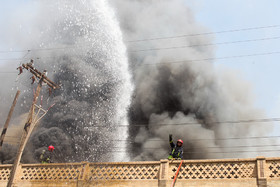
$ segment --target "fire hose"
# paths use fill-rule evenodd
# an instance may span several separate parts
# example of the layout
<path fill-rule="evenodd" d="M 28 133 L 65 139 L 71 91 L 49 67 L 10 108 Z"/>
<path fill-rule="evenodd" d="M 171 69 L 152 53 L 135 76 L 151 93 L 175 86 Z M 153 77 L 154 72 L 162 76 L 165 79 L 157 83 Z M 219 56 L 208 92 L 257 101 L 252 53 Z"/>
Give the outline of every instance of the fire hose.
<path fill-rule="evenodd" d="M 173 181 L 171 185 L 171 187 L 174 187 L 177 176 L 180 170 L 181 166 L 183 162 L 183 160 L 181 160 L 181 162 L 174 177 Z"/>

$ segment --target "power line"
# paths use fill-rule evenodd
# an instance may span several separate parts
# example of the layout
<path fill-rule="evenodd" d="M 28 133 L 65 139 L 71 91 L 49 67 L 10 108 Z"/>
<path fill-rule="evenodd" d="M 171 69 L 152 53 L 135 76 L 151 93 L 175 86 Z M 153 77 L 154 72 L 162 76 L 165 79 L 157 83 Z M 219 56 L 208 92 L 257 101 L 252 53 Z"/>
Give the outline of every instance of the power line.
<path fill-rule="evenodd" d="M 280 25 L 271 25 L 269 26 L 253 27 L 237 29 L 228 30 L 220 31 L 209 32 L 201 33 L 188 34 L 173 36 L 160 37 L 152 38 L 142 39 L 125 41 L 130 43 L 135 42 L 149 41 L 156 40 L 171 39 L 175 38 L 190 37 L 195 36 L 208 35 L 219 34 L 228 33 L 244 31 L 255 30 L 271 28 L 275 28 L 280 27 Z"/>
<path fill-rule="evenodd" d="M 195 147 L 198 149 L 202 148 L 213 149 L 223 148 L 224 149 L 229 148 L 227 149 L 231 148 L 229 149 L 234 148 L 251 148 L 266 147 L 276 147 L 280 146 L 280 144 L 278 145 L 255 145 L 249 146 L 251 145 L 247 146 L 221 146 L 219 147 L 215 146 L 203 147 L 199 146 Z M 145 148 L 139 147 L 134 147 L 135 150 L 135 148 L 138 149 L 144 149 L 142 150 L 149 149 L 163 149 L 165 148 L 153 147 L 146 148 L 144 147 Z M 119 149 L 124 148 L 122 149 L 127 149 L 127 147 L 110 147 L 112 148 Z"/>
<path fill-rule="evenodd" d="M 260 123 L 275 122 L 279 122 L 280 120 L 280 118 L 265 118 L 261 119 L 252 119 L 244 120 L 226 121 L 219 121 L 207 123 L 210 124 L 232 124 L 251 123 Z M 141 124 L 123 125 L 118 125 L 110 126 L 110 128 L 119 127 L 125 127 L 129 128 L 134 127 L 145 127 L 150 126 L 148 127 L 155 126 L 160 126 L 179 125 L 201 125 L 201 123 L 197 122 L 186 122 L 182 123 L 164 124 Z M 92 126 L 89 128 L 100 128 L 98 127 L 108 128 L 108 126 Z M 262 138 L 269 138 L 274 136 L 265 136 L 267 137 L 259 137 Z M 227 138 L 228 139 L 244 139 L 244 138 Z M 220 140 L 218 139 L 202 139 L 205 140 Z M 259 138 L 257 137 L 249 137 L 251 138 Z M 280 137 L 280 136 L 275 136 L 276 137 Z M 222 140 L 226 140 L 224 139 L 219 139 Z M 119 141 L 123 141 L 125 140 L 121 140 Z M 245 138 L 246 139 L 248 139 L 248 136 L 247 138 Z M 157 140 L 160 141 L 162 140 Z M 198 138 L 197 140 L 199 140 Z"/>
<path fill-rule="evenodd" d="M 222 149 L 226 148 L 230 149 L 235 148 L 250 148 L 267 147 L 276 147 L 280 146 L 280 145 L 251 145 L 247 146 L 226 146 L 217 147 L 212 146 L 204 147 L 199 146 L 195 148 L 199 149 L 202 148 L 209 149 L 213 148 L 215 149 L 224 148 Z M 245 152 L 264 152 L 269 151 L 273 152 L 274 151 L 276 152 L 280 151 L 280 150 L 246 150 L 247 151 L 241 150 L 243 151 L 238 151 L 224 152 L 218 151 L 220 152 L 206 152 L 209 153 L 228 153 Z M 144 148 L 138 147 L 134 147 L 135 150 L 135 148 L 143 150 L 156 149 L 163 149 L 165 148 L 154 147 Z M 11 143 L 20 143 L 17 141 L 13 141 L 9 140 L 11 141 L 5 141 L 4 143 L 8 144 Z M 110 148 L 119 149 L 127 149 L 127 147 L 112 147 Z M 199 153 L 197 152 L 184 152 L 187 153 Z M 112 152 L 114 152 L 113 150 Z M 203 153 L 202 151 L 201 153 Z"/>
<path fill-rule="evenodd" d="M 275 122 L 279 122 L 280 120 L 280 118 L 265 118 L 261 119 L 254 119 L 244 120 L 226 121 L 219 121 L 209 122 L 206 124 L 232 124 L 249 123 L 258 123 Z M 185 123 L 180 123 L 164 124 L 165 123 L 159 124 L 141 124 L 123 125 L 115 125 L 112 127 L 129 127 L 136 126 L 134 127 L 150 126 L 148 127 L 155 126 L 160 126 L 177 125 L 197 125 L 202 123 L 196 122 L 183 122 Z M 94 127 L 107 127 L 105 126 L 91 126 Z"/>
<path fill-rule="evenodd" d="M 190 62 L 208 61 L 217 60 L 222 60 L 238 58 L 252 57 L 257 56 L 265 56 L 269 55 L 280 54 L 280 51 L 276 51 L 274 52 L 261 53 L 249 54 L 242 55 L 230 56 L 223 57 L 209 58 L 201 59 L 185 60 L 173 61 L 158 63 L 150 64 L 152 63 L 144 63 L 139 66 L 148 65 L 154 65 L 171 64 L 177 63 Z M 19 61 L 23 60 L 21 59 L 23 58 L 15 58 L 13 59 L 0 59 L 1 60 Z M 43 59 L 50 58 L 54 58 L 53 56 L 49 56 L 50 57 L 38 57 L 35 59 Z M 74 55 L 70 55 L 68 56 L 72 56 Z"/>
<path fill-rule="evenodd" d="M 147 63 L 141 64 L 141 66 L 146 65 L 154 65 L 171 64 L 177 63 L 192 62 L 207 61 L 218 60 L 222 60 L 238 58 L 252 57 L 257 56 L 264 56 L 269 55 L 280 54 L 280 52 L 278 51 L 274 52 L 260 53 L 253 54 L 241 55 L 232 56 L 211 58 L 199 59 L 187 60 L 173 61 L 157 63 L 151 64 L 153 63 Z"/>
<path fill-rule="evenodd" d="M 242 43 L 253 42 L 260 41 L 271 40 L 280 39 L 280 37 L 273 37 L 269 38 L 262 38 L 258 39 L 244 40 L 235 41 L 225 42 L 212 43 L 204 44 L 191 45 L 177 46 L 171 47 L 155 48 L 144 49 L 136 50 L 129 50 L 129 52 L 134 52 L 132 53 L 139 52 L 152 51 L 163 50 L 178 49 L 182 48 L 195 47 L 203 47 L 207 46 L 222 45 L 231 44 Z"/>
<path fill-rule="evenodd" d="M 225 151 L 220 151 L 214 152 L 216 151 L 212 152 L 183 152 L 185 153 L 200 154 L 198 153 L 202 154 L 209 153 L 220 154 L 229 153 L 233 154 L 234 153 L 243 153 L 254 152 L 258 153 L 260 152 L 264 153 L 269 152 L 279 152 L 280 150 L 251 150 L 253 151 L 245 150 L 247 151 L 243 150 L 245 151 L 227 151 L 229 152 Z"/>
<path fill-rule="evenodd" d="M 260 41 L 273 40 L 280 39 L 280 37 L 276 37 L 263 38 L 253 39 L 244 40 L 232 41 L 213 43 L 199 44 L 190 45 L 176 46 L 172 47 L 156 48 L 145 49 L 135 50 L 127 50 L 130 52 L 139 52 L 150 51 L 161 50 L 176 49 L 192 47 L 195 47 L 202 46 L 200 47 L 207 46 L 222 45 L 240 43 L 244 43 Z M 64 47 L 48 48 L 27 49 L 25 50 L 11 51 L 0 51 L 0 53 L 15 53 L 24 52 L 39 51 L 43 51 L 60 50 L 67 49 L 82 48 L 78 46 L 86 47 L 85 46 L 84 44 L 89 42 L 85 42 L 85 43 L 79 43 L 81 44 Z M 92 45 L 92 43 L 89 43 L 90 44 L 88 45 Z"/>
<path fill-rule="evenodd" d="M 253 152 L 258 153 L 275 152 L 280 152 L 280 150 L 238 150 L 236 151 L 204 151 L 206 152 L 198 151 L 200 152 L 192 151 L 185 151 L 184 154 L 188 153 L 191 154 L 203 154 L 207 153 L 207 154 L 211 153 L 216 154 L 224 154 L 231 153 L 229 154 L 240 153 L 244 153 Z M 131 150 L 112 150 L 109 152 L 128 152 Z M 20 142 L 7 141 L 3 143 L 6 144 L 11 144 L 18 143 Z M 149 149 L 149 148 L 141 148 L 142 150 L 146 150 Z M 164 149 L 162 148 L 150 148 L 151 149 Z M 114 148 L 123 148 L 121 147 L 111 147 Z M 280 145 L 270 145 L 273 146 L 280 146 Z M 212 148 L 210 147 L 203 147 L 206 148 Z M 227 147 L 230 148 L 232 147 Z M 246 147 L 245 145 L 244 147 Z M 249 145 L 248 147 L 250 147 Z M 259 147 L 261 147 L 260 145 Z M 263 147 L 265 147 L 264 145 Z M 219 148 L 218 146 L 217 148 Z M 199 147 L 198 148 L 199 150 Z"/>
<path fill-rule="evenodd" d="M 245 153 L 252 152 L 259 153 L 274 152 L 280 152 L 280 150 L 256 150 L 248 151 L 250 150 L 245 150 L 243 151 L 215 151 L 211 152 L 207 151 L 203 152 L 202 151 L 198 152 L 184 152 L 185 155 L 185 153 L 196 154 L 204 154 L 208 153 L 207 154 L 211 153 L 216 154 L 224 154 L 231 153 L 229 154 L 240 153 Z M 127 152 L 129 151 L 121 150 L 115 150 L 113 151 L 110 152 Z"/>
<path fill-rule="evenodd" d="M 251 137 L 237 137 L 221 138 L 215 138 L 217 139 L 212 138 L 208 138 L 194 139 L 188 140 L 189 142 L 200 141 L 221 141 L 234 140 L 238 140 L 255 139 L 265 139 L 276 138 L 280 138 L 280 136 L 253 136 Z M 131 143 L 137 143 L 134 140 L 130 139 L 114 139 L 109 141 L 127 141 Z M 164 141 L 169 142 L 168 140 L 156 139 L 150 139 L 147 141 Z"/>
<path fill-rule="evenodd" d="M 199 141 L 220 141 L 233 140 L 237 140 L 254 139 L 265 139 L 276 138 L 280 138 L 280 136 L 254 136 L 252 137 L 237 137 L 221 138 L 215 138 L 217 139 L 212 138 L 208 138 L 194 139 L 187 140 L 188 142 Z M 136 140 L 130 139 L 113 139 L 108 141 L 126 141 L 130 143 L 138 143 L 134 141 Z M 169 142 L 168 140 L 158 139 L 150 139 L 147 141 L 164 141 Z M 14 136 L 5 136 L 8 137 L 12 138 Z M 278 146 L 276 145 L 271 145 L 274 146 Z"/>
<path fill-rule="evenodd" d="M 215 151 L 211 152 L 207 151 L 207 153 L 237 153 L 254 152 L 279 152 L 280 150 L 242 150 L 238 151 L 238 150 L 236 151 Z M 198 149 L 203 148 L 207 149 L 212 148 L 249 148 L 266 147 L 275 147 L 280 146 L 280 145 L 254 145 L 252 146 L 238 146 L 224 147 L 226 146 L 218 147 L 195 147 Z M 165 148 L 161 148 L 155 147 L 147 148 L 135 147 L 143 150 L 154 149 L 163 149 Z M 110 152 L 126 152 L 130 150 L 128 150 L 114 150 Z M 11 143 L 18 143 L 20 142 L 12 141 L 5 141 L 4 143 L 8 144 Z M 113 148 L 118 149 L 123 148 L 128 149 L 125 147 L 110 147 Z M 204 152 L 183 152 L 186 153 L 206 153 Z"/>
<path fill-rule="evenodd" d="M 250 148 L 267 147 L 276 147 L 280 146 L 280 145 L 250 145 L 248 146 L 235 146 L 227 147 L 229 146 L 213 147 L 215 146 L 201 147 L 202 146 L 195 147 L 198 149 L 203 148 L 207 149 L 212 148 L 231 148 Z M 207 151 L 207 153 L 237 153 L 254 152 L 279 152 L 280 150 L 242 150 L 240 151 L 213 151 L 211 152 Z M 134 147 L 142 150 L 155 149 L 163 149 L 165 148 L 153 147 L 148 148 Z M 9 140 L 11 141 L 5 141 L 4 143 L 8 144 L 11 143 L 20 143 L 17 141 L 13 141 Z M 114 150 L 110 152 L 126 152 L 130 150 L 128 150 Z M 126 147 L 112 147 L 110 148 L 119 149 L 123 149 L 121 148 L 127 149 Z M 204 152 L 183 152 L 186 153 L 206 153 Z"/>
<path fill-rule="evenodd" d="M 211 153 L 216 154 L 224 154 L 228 153 L 232 154 L 239 153 L 250 153 L 248 152 L 254 153 L 252 152 L 259 153 L 274 152 L 280 152 L 280 150 L 242 150 L 238 151 L 203 151 L 205 152 L 200 151 L 198 152 L 194 151 L 190 151 L 184 152 L 184 154 L 188 153 L 193 154 L 207 154 Z M 129 150 L 112 150 L 109 152 L 129 152 Z"/>

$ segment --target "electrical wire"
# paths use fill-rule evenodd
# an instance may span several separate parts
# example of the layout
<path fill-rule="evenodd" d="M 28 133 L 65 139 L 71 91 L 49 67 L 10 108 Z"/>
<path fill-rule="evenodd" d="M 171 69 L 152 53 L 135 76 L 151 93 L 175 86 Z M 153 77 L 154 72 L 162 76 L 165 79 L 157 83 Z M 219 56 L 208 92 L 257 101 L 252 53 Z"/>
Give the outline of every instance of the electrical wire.
<path fill-rule="evenodd" d="M 188 34 L 172 36 L 160 37 L 153 38 L 141 39 L 125 41 L 126 42 L 130 43 L 135 42 L 147 41 L 154 40 L 171 39 L 178 38 L 195 36 L 208 35 L 217 34 L 228 33 L 244 31 L 253 30 L 258 30 L 262 29 L 275 28 L 280 27 L 280 25 L 270 25 L 268 26 L 251 27 L 247 28 L 235 29 L 220 31 L 210 32 L 200 33 Z M 73 47 L 69 46 L 67 47 L 48 48 L 34 49 L 19 50 L 13 51 L 10 50 L 0 51 L 0 53 L 13 53 L 28 52 L 32 51 L 51 50 L 57 50 L 71 48 Z M 250 42 L 253 41 L 263 40 L 278 39 L 278 37 L 277 37 L 273 37 L 275 38 L 267 38 L 251 40 L 239 41 L 231 42 L 227 42 L 215 44 L 213 45 L 216 45 L 228 43 Z M 82 45 L 89 42 L 84 42 L 86 43 L 81 43 L 77 45 Z M 214 44 L 203 44 L 206 45 L 212 45 Z M 91 45 L 93 44 L 91 43 L 90 43 Z M 198 46 L 196 45 L 195 45 L 193 46 Z"/>
<path fill-rule="evenodd" d="M 250 57 L 259 56 L 264 56 L 269 55 L 280 54 L 280 51 L 275 51 L 277 52 L 258 53 L 254 54 L 240 55 L 232 56 L 211 58 L 199 59 L 187 60 L 171 61 L 164 62 L 158 63 L 146 63 L 140 64 L 140 66 L 147 65 L 154 65 L 152 66 L 156 65 L 171 64 L 179 63 L 190 62 L 209 61 L 218 60 L 222 60 L 238 58 Z"/>
<path fill-rule="evenodd" d="M 216 154 L 225 154 L 229 153 L 227 154 L 231 153 L 229 154 L 242 153 L 247 153 L 252 152 L 259 153 L 274 152 L 280 152 L 280 150 L 256 150 L 248 151 L 250 150 L 245 150 L 243 151 L 216 151 L 210 152 L 212 151 L 208 152 L 210 151 L 201 152 L 203 151 L 197 152 L 184 152 L 185 155 L 185 153 L 194 154 L 204 154 L 208 153 L 207 154 L 211 153 Z M 129 151 L 121 150 L 114 150 L 112 151 L 110 152 L 127 152 Z"/>
<path fill-rule="evenodd" d="M 253 42 L 260 41 L 271 40 L 280 39 L 280 37 L 272 37 L 270 38 L 253 39 L 249 40 L 241 40 L 237 41 L 225 42 L 212 43 L 204 44 L 191 45 L 177 46 L 171 47 L 155 48 L 146 49 L 134 50 L 130 50 L 128 51 L 134 53 L 136 52 L 140 52 L 153 51 L 164 50 L 177 49 L 193 47 L 205 47 L 219 45 L 224 45 L 231 44 L 242 43 Z"/>
<path fill-rule="evenodd" d="M 205 149 L 210 149 L 212 148 L 217 149 L 221 148 L 225 149 L 226 148 L 230 149 L 235 148 L 250 148 L 267 147 L 276 147 L 280 146 L 280 145 L 251 145 L 247 146 L 230 146 L 212 147 L 211 146 L 205 147 L 195 147 L 198 149 L 204 148 Z M 226 151 L 222 151 L 206 152 L 209 153 L 229 153 L 246 152 L 276 152 L 280 151 L 280 150 L 245 150 L 239 151 L 241 150 L 233 151 L 228 152 Z M 151 150 L 158 149 L 164 149 L 162 148 L 157 147 L 143 148 L 139 147 L 135 147 L 133 148 L 144 150 L 153 149 Z M 8 144 L 11 143 L 19 143 L 19 141 L 13 141 L 9 140 L 11 141 L 5 141 L 4 143 Z M 123 149 L 121 148 L 127 149 L 126 147 L 112 147 L 110 148 L 117 149 Z M 187 153 L 206 153 L 204 152 L 184 152 Z M 118 151 L 122 152 L 122 150 L 118 150 L 117 153 Z M 115 150 L 114 150 L 111 152 L 115 152 Z"/>
<path fill-rule="evenodd" d="M 216 151 L 212 152 L 184 152 L 184 153 L 199 154 L 211 153 L 216 154 L 224 154 L 228 153 L 232 154 L 237 153 L 243 153 L 254 152 L 258 153 L 260 152 L 264 153 L 269 152 L 279 152 L 280 150 L 254 150 L 248 151 L 250 150 L 245 150 L 243 151 L 220 151 L 214 152 Z"/>
<path fill-rule="evenodd" d="M 170 61 L 159 63 L 146 63 L 140 64 L 141 66 L 146 65 L 154 65 L 171 64 L 177 63 L 190 62 L 208 61 L 217 60 L 222 60 L 238 58 L 250 57 L 259 56 L 264 56 L 269 55 L 280 54 L 280 51 L 277 51 L 273 52 L 262 53 L 248 54 L 243 55 L 229 56 L 224 57 L 208 58 L 202 59 L 184 60 L 174 61 Z M 19 61 L 23 59 L 19 58 L 21 59 L 13 58 L 15 59 L 0 59 L 1 60 Z M 49 57 L 38 57 L 35 59 L 40 59 L 53 58 L 53 56 L 49 56 Z"/>
<path fill-rule="evenodd" d="M 207 149 L 211 149 L 226 148 L 230 149 L 235 148 L 250 148 L 267 147 L 276 147 L 280 146 L 280 145 L 246 145 L 242 146 L 223 146 L 219 147 L 215 146 L 199 147 L 195 147 L 198 149 L 202 148 Z M 235 151 L 207 151 L 207 153 L 239 153 L 256 152 L 279 152 L 280 150 L 237 150 Z M 134 147 L 134 149 L 137 148 L 142 150 L 146 150 L 150 149 L 154 150 L 155 149 L 164 149 L 162 148 L 156 147 L 144 148 L 138 147 Z M 7 144 L 12 143 L 19 143 L 19 141 L 14 141 L 8 140 L 10 141 L 8 141 L 3 142 Z M 110 152 L 127 152 L 127 150 L 114 150 Z M 123 148 L 127 149 L 126 147 L 112 147 L 110 148 L 117 149 L 121 149 Z M 193 153 L 191 154 L 198 153 L 206 153 L 204 152 L 183 152 L 186 153 Z M 263 137 L 257 137 L 260 138 L 265 138 Z M 278 136 L 276 137 L 280 137 L 280 136 Z M 254 138 L 256 138 L 255 136 Z M 110 141 L 112 141 L 111 139 Z"/>
<path fill-rule="evenodd" d="M 197 146 L 196 149 L 200 149 L 201 147 L 201 149 L 205 148 L 210 149 L 218 149 L 220 148 L 225 149 L 240 148 L 251 148 L 266 147 L 276 147 L 280 146 L 280 144 L 278 145 L 254 145 L 250 146 L 252 145 L 246 146 L 247 145 L 243 146 L 214 146 L 210 147 L 212 146 L 207 147 L 209 146 L 205 147 Z M 138 149 L 144 149 L 142 150 L 149 149 L 164 149 L 161 147 L 162 148 L 156 147 L 148 147 L 150 148 L 143 147 L 145 148 L 141 147 L 134 147 L 135 150 L 135 148 Z M 127 149 L 127 147 L 112 147 L 110 148 L 121 149 Z"/>
<path fill-rule="evenodd" d="M 206 124 L 232 124 L 249 123 L 258 123 L 275 122 L 279 122 L 280 120 L 280 118 L 265 118 L 261 119 L 252 119 L 244 120 L 226 121 L 219 121 L 209 122 Z M 131 126 L 139 127 L 143 127 L 141 126 L 147 127 L 160 126 L 177 125 L 199 125 L 202 123 L 196 122 L 183 122 L 185 123 L 181 123 L 163 124 L 165 123 L 159 124 L 140 124 L 122 125 L 115 125 L 112 127 L 133 127 Z M 107 129 L 107 126 L 91 126 L 94 127 L 106 127 Z"/>
<path fill-rule="evenodd" d="M 243 40 L 233 41 L 221 42 L 215 43 L 197 44 L 192 45 L 176 46 L 172 47 L 154 48 L 146 49 L 132 50 L 128 50 L 128 52 L 134 52 L 132 53 L 139 52 L 150 51 L 163 50 L 176 49 L 192 47 L 203 47 L 219 45 L 233 44 L 240 43 L 245 43 L 261 41 L 273 40 L 280 39 L 279 35 L 275 37 L 262 38 L 254 39 Z M 82 44 L 76 44 L 72 46 L 63 47 L 49 48 L 44 48 L 30 49 L 14 51 L 0 51 L 0 53 L 13 53 L 26 52 L 28 53 L 32 51 L 45 51 L 58 50 L 71 49 L 87 47 L 89 46 L 85 46 L 85 43 L 80 43 Z M 92 45 L 92 43 L 89 43 L 89 45 Z M 86 43 L 88 43 L 87 41 Z"/>
<path fill-rule="evenodd" d="M 199 141 L 221 141 L 234 140 L 238 140 L 255 139 L 267 139 L 276 138 L 280 138 L 280 136 L 256 136 L 254 137 L 236 137 L 220 138 L 215 138 L 217 139 L 211 138 L 194 139 L 187 140 L 190 142 Z M 127 141 L 129 143 L 137 143 L 132 139 L 113 139 L 111 140 L 107 140 L 110 141 Z M 169 142 L 168 140 L 156 139 L 150 139 L 147 141 L 165 141 Z M 10 138 L 13 136 L 5 136 Z"/>
<path fill-rule="evenodd" d="M 250 137 L 236 137 L 220 138 L 215 138 L 217 139 L 211 138 L 207 138 L 195 139 L 187 140 L 191 142 L 198 141 L 221 141 L 234 140 L 238 140 L 255 139 L 265 139 L 276 138 L 280 138 L 280 136 L 255 136 Z M 130 140 L 128 139 L 114 139 L 109 141 L 127 141 L 133 143 L 135 143 L 135 141 L 131 139 Z M 168 143 L 168 140 L 156 139 L 149 139 L 149 141 L 167 141 Z"/>
<path fill-rule="evenodd" d="M 279 136 L 259 136 L 243 137 L 235 137 L 219 138 L 204 138 L 196 139 L 198 138 L 189 140 L 187 140 L 191 142 L 194 141 L 218 141 L 233 140 L 237 140 L 254 139 L 265 139 L 276 138 L 280 138 L 280 134 Z M 109 141 L 129 141 L 133 143 L 135 143 L 133 139 L 113 139 Z M 149 139 L 149 141 L 164 141 L 166 140 L 158 139 Z M 6 137 L 11 138 L 16 138 L 16 137 L 8 135 L 6 135 Z"/>
<path fill-rule="evenodd" d="M 280 27 L 280 25 L 272 25 L 268 26 L 252 27 L 247 28 L 235 29 L 220 31 L 209 32 L 201 33 L 186 34 L 182 35 L 172 36 L 160 37 L 150 38 L 134 40 L 127 41 L 125 41 L 130 43 L 135 42 L 139 42 L 148 41 L 157 40 L 170 39 L 186 37 L 191 37 L 195 36 L 208 35 L 220 34 L 227 33 L 238 32 L 242 31 L 257 30 L 271 28 L 275 28 Z"/>

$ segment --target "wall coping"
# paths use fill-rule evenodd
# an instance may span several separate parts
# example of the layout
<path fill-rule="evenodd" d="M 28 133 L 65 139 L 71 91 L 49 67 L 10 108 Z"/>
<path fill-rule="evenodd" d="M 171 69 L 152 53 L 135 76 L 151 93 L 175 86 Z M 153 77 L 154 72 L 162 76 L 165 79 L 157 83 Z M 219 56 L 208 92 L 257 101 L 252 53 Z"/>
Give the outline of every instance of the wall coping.
<path fill-rule="evenodd" d="M 83 164 L 96 165 L 126 165 L 141 164 L 145 165 L 154 164 L 160 164 L 162 160 L 166 160 L 167 159 L 163 159 L 160 161 L 143 161 L 123 162 L 79 162 L 59 163 L 53 163 L 43 164 L 39 163 L 25 164 L 21 164 L 22 167 L 29 167 L 41 165 L 44 166 L 79 166 Z M 238 162 L 242 161 L 249 162 L 253 162 L 263 157 L 258 157 L 256 158 L 234 159 L 207 159 L 187 160 L 183 160 L 183 163 L 211 163 L 224 162 L 222 163 L 229 162 Z M 263 158 L 267 161 L 269 161 L 280 160 L 280 157 L 265 157 Z M 170 164 L 177 164 L 181 162 L 180 160 L 169 161 Z M 2 164 L 0 167 L 12 167 L 12 164 Z"/>

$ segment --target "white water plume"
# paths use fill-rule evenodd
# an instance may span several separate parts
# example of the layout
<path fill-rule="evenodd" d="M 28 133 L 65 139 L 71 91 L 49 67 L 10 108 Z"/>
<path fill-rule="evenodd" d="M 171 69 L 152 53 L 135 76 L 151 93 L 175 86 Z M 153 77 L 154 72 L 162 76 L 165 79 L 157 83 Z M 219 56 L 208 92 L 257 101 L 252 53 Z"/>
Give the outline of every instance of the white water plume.
<path fill-rule="evenodd" d="M 26 57 L 34 59 L 34 66 L 41 71 L 47 68 L 49 78 L 62 85 L 60 90 L 55 90 L 49 100 L 45 85 L 41 93 L 44 95 L 43 106 L 47 107 L 52 103 L 57 103 L 48 113 L 32 136 L 29 142 L 29 151 L 33 151 L 36 160 L 42 150 L 51 144 L 55 147 L 56 153 L 53 159 L 54 162 L 85 161 L 121 161 L 128 160 L 128 156 L 123 152 L 115 153 L 111 151 L 112 147 L 123 147 L 123 143 L 113 139 L 126 139 L 128 131 L 125 127 L 118 128 L 118 125 L 128 126 L 127 112 L 133 87 L 130 81 L 130 76 L 127 59 L 126 50 L 120 29 L 114 13 L 106 1 L 102 0 L 87 1 L 65 0 L 58 1 L 40 1 L 32 2 L 30 6 L 37 9 L 27 24 L 29 33 L 28 38 L 19 42 L 22 48 L 34 49 Z M 30 74 L 25 72 L 18 84 L 26 84 Z M 27 94 L 32 94 L 33 85 L 30 85 Z M 26 112 L 28 107 L 23 107 L 21 112 Z"/>

